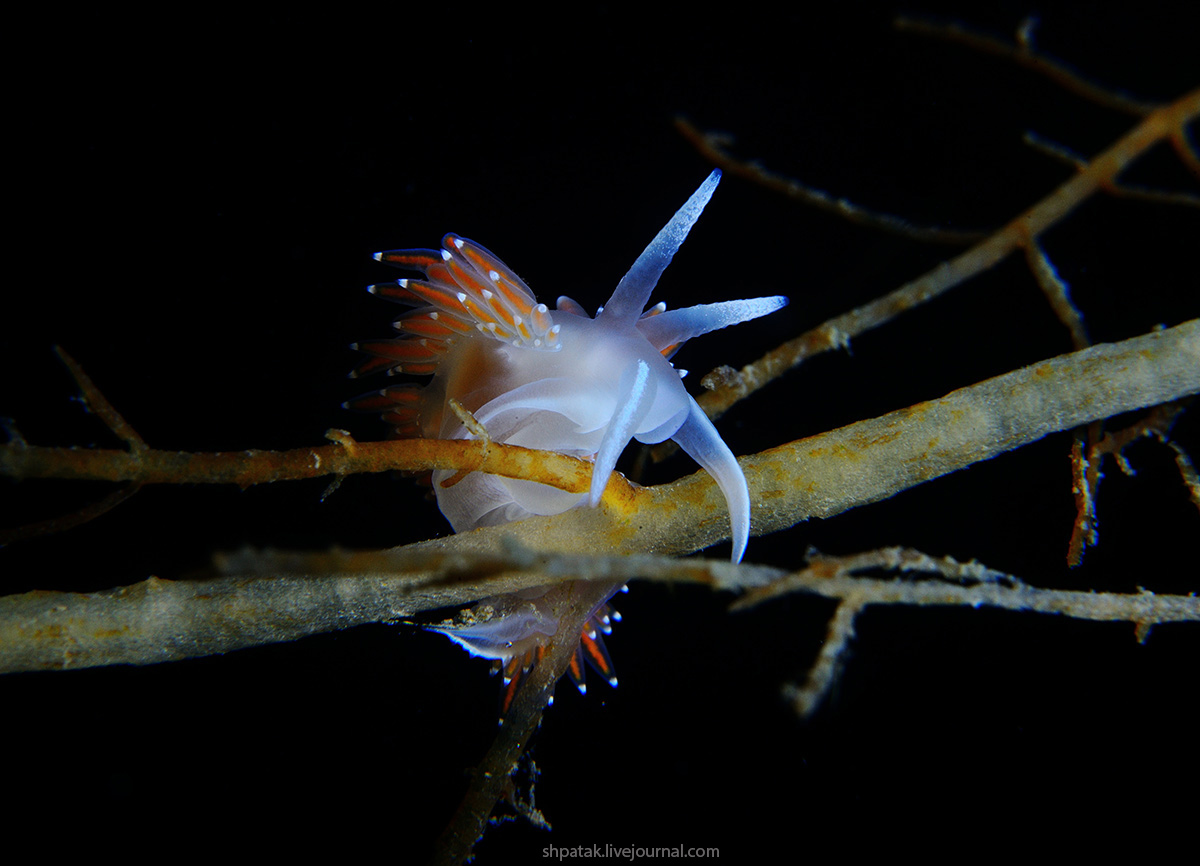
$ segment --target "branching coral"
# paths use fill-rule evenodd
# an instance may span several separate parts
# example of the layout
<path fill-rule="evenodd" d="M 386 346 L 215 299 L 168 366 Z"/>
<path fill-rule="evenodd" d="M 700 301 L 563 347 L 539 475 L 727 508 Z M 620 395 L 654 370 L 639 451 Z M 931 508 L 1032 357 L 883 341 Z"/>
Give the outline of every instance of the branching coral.
<path fill-rule="evenodd" d="M 768 568 L 662 558 L 717 544 L 728 530 L 718 493 L 704 475 L 644 488 L 614 478 L 601 508 L 374 553 L 279 553 L 247 551 L 222 557 L 223 576 L 192 581 L 178 571 L 144 581 L 146 571 L 116 574 L 106 560 L 94 563 L 96 575 L 37 578 L 38 592 L 7 597 L 0 618 L 0 654 L 5 670 L 38 670 L 191 658 L 368 623 L 415 619 L 425 611 L 551 580 L 651 577 L 752 590 L 740 607 L 799 591 L 836 599 L 824 646 L 807 678 L 803 650 L 788 662 L 792 673 L 776 680 L 797 710 L 807 714 L 828 699 L 851 638 L 871 605 L 996 607 L 1127 621 L 1143 639 L 1155 623 L 1197 620 L 1195 585 L 1137 577 L 1135 584 L 1062 586 L 1005 561 L 984 560 L 1017 576 L 943 558 L 952 545 L 932 556 L 881 546 L 898 542 L 927 545 L 883 532 L 844 550 L 879 549 L 800 561 L 806 541 L 786 536 L 790 554 Z M 1029 200 L 1052 191 L 994 233 L 915 229 L 909 220 L 878 218 L 865 199 L 852 208 L 827 195 L 806 195 L 869 228 L 897 229 L 906 238 L 975 245 L 886 295 L 830 318 L 740 369 L 707 377 L 714 388 L 702 401 L 715 417 L 825 349 L 859 348 L 882 326 L 1021 251 L 1032 274 L 1004 273 L 1005 281 L 1037 283 L 1065 328 L 1062 346 L 1005 366 L 872 413 L 879 416 L 801 439 L 784 412 L 774 412 L 768 443 L 787 442 L 743 459 L 751 486 L 756 532 L 768 533 L 872 503 L 1062 431 L 1093 424 L 1075 446 L 1076 562 L 1091 539 L 1110 484 L 1100 485 L 1100 459 L 1107 454 L 1125 462 L 1124 449 L 1139 438 L 1165 441 L 1185 483 L 1175 486 L 1195 503 L 1195 471 L 1174 431 L 1181 406 L 1153 409 L 1106 437 L 1098 423 L 1108 417 L 1178 400 L 1200 390 L 1200 342 L 1193 304 L 1182 303 L 1159 330 L 1135 326 L 1123 332 L 1093 328 L 1088 305 L 1071 303 L 1084 255 L 1060 256 L 1047 232 L 1087 199 L 1123 188 L 1122 172 L 1157 143 L 1168 143 L 1194 168 L 1186 130 L 1200 109 L 1200 92 L 1165 105 L 1136 104 L 1134 126 L 1091 159 L 1077 160 L 1066 183 L 1044 185 Z M 91 388 L 87 403 L 127 445 L 123 450 L 48 448 L 15 440 L 0 450 L 0 467 L 21 497 L 43 478 L 102 479 L 127 485 L 102 505 L 143 490 L 107 521 L 161 493 L 146 488 L 161 483 L 252 485 L 298 478 L 348 479 L 330 503 L 361 495 L 351 476 L 394 469 L 461 468 L 562 482 L 572 490 L 587 486 L 587 466 L 565 458 L 469 443 L 371 443 L 331 430 L 334 444 L 291 450 L 205 454 L 158 450 L 172 438 L 136 419 L 127 424 Z M 450 859 L 468 851 L 550 694 L 558 670 L 550 663 L 528 687 L 496 749 L 477 773 L 479 779 L 446 839 Z M 722 140 L 681 123 L 688 138 L 732 174 L 794 191 L 802 186 L 731 156 Z M 1142 292 L 1178 279 L 1145 253 Z M 1154 205 L 1191 212 L 1195 195 L 1184 192 Z M 1071 478 L 1045 478 L 1045 487 L 1069 494 Z M 112 402 L 137 413 L 136 397 L 127 391 Z M 959 322 L 962 331 L 986 331 L 985 322 Z M 1051 64 L 1053 77 L 1070 82 L 1079 78 Z M 82 583 L 79 594 L 45 591 Z M 1056 526 L 1064 549 L 1069 519 Z M 1162 573 L 1146 550 L 1146 571 Z M 776 389 L 753 398 L 779 402 Z M 1036 57 L 1027 41 L 1016 57 Z M 92 592 L 119 582 L 130 583 L 120 590 Z M 104 532 L 103 520 L 80 532 Z M 113 375 L 96 375 L 108 391 Z M 610 551 L 654 554 L 612 557 Z M 90 371 L 95 359 L 79 352 Z"/>

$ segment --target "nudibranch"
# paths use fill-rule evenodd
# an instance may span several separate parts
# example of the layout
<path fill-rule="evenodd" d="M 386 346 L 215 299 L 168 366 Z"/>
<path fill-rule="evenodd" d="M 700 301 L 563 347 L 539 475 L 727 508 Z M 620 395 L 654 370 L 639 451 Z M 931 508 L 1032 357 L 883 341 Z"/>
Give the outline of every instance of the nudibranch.
<path fill-rule="evenodd" d="M 586 694 L 584 667 L 585 661 L 614 688 L 618 683 L 603 638 L 622 617 L 608 602 L 621 585 L 580 582 L 567 582 L 486 599 L 449 621 L 425 626 L 443 634 L 474 656 L 492 659 L 495 671 L 502 672 L 504 688 L 501 695 L 500 716 L 502 722 L 512 704 L 522 678 L 543 656 L 550 641 L 559 638 L 578 641 L 567 672 L 581 693 Z M 577 600 L 583 610 L 594 605 L 580 635 L 560 634 L 560 612 L 569 600 Z"/>
<path fill-rule="evenodd" d="M 381 412 L 397 437 L 468 439 L 476 437 L 450 405 L 452 399 L 468 410 L 492 441 L 569 454 L 594 461 L 589 492 L 572 493 L 536 483 L 473 472 L 444 487 L 457 473 L 440 469 L 432 477 L 439 508 L 457 532 L 563 512 L 580 505 L 597 506 L 618 458 L 632 438 L 651 445 L 671 438 L 716 480 L 730 511 L 733 562 L 741 561 L 750 535 L 750 502 L 746 480 L 736 458 L 684 386 L 671 358 L 687 339 L 780 310 L 788 300 L 777 296 L 700 305 L 668 311 L 663 303 L 646 308 L 652 291 L 708 202 L 722 177 L 715 169 L 644 250 L 593 318 L 573 299 L 562 295 L 551 312 L 512 270 L 483 246 L 451 233 L 443 238 L 441 250 L 399 250 L 376 253 L 375 260 L 422 275 L 368 287 L 371 293 L 415 308 L 394 322 L 399 339 L 359 342 L 355 347 L 370 356 L 354 375 L 382 371 L 433 376 L 427 385 L 394 385 L 346 404 L 350 407 Z M 552 636 L 551 623 L 540 621 L 538 596 L 517 600 L 528 615 L 493 618 L 492 632 L 483 626 L 441 629 L 472 653 L 499 660 L 510 677 L 537 654 L 529 635 Z M 591 661 L 612 679 L 600 635 L 613 617 L 606 600 L 599 604 L 583 640 Z"/>

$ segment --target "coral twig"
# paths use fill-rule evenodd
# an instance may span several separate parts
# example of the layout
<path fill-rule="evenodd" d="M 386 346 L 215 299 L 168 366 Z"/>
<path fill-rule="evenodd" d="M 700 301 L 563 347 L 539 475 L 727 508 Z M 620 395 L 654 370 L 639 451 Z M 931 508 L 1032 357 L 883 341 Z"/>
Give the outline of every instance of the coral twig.
<path fill-rule="evenodd" d="M 1187 454 L 1175 443 L 1171 442 L 1168 435 L 1175 421 L 1185 408 L 1185 403 L 1175 402 L 1157 406 L 1141 421 L 1117 431 L 1101 435 L 1099 422 L 1089 425 L 1085 438 L 1077 438 L 1072 449 L 1073 490 L 1076 501 L 1076 519 L 1068 549 L 1067 562 L 1072 568 L 1079 565 L 1087 548 L 1096 545 L 1098 537 L 1095 505 L 1102 476 L 1101 463 L 1104 456 L 1111 455 L 1126 474 L 1134 474 L 1122 452 L 1127 446 L 1140 439 L 1149 437 L 1164 443 L 1173 449 L 1181 476 L 1194 503 L 1200 508 L 1200 497 L 1197 493 L 1196 473 Z"/>
<path fill-rule="evenodd" d="M 925 606 L 984 606 L 1011 610 L 1065 615 L 1077 619 L 1097 621 L 1123 621 L 1133 623 L 1138 641 L 1144 641 L 1154 625 L 1170 622 L 1200 621 L 1200 598 L 1195 596 L 1161 595 L 1143 589 L 1134 594 L 1083 592 L 1033 587 L 1013 576 L 993 571 L 975 562 L 961 563 L 947 557 L 940 560 L 910 549 L 889 548 L 843 557 L 819 556 L 806 569 L 784 576 L 770 585 L 748 592 L 734 604 L 733 610 L 746 610 L 790 592 L 803 592 L 841 601 L 830 623 L 824 645 L 804 684 L 785 686 L 784 692 L 801 716 L 808 716 L 819 706 L 836 676 L 837 667 L 854 635 L 854 619 L 866 607 L 877 604 Z M 868 571 L 934 575 L 941 580 L 884 579 L 862 576 Z"/>
<path fill-rule="evenodd" d="M 88 522 L 108 512 L 128 499 L 141 489 L 142 484 L 134 482 L 113 491 L 100 500 L 85 506 L 73 512 L 44 520 L 4 529 L 0 529 L 0 546 L 66 531 Z"/>
<path fill-rule="evenodd" d="M 1044 76 L 1065 89 L 1102 106 L 1137 116 L 1147 115 L 1157 108 L 1156 104 L 1142 101 L 1123 93 L 1109 89 L 1089 81 L 1065 63 L 1034 51 L 1032 35 L 1036 19 L 1025 19 L 1018 29 L 1015 44 L 984 33 L 956 22 L 942 23 L 925 19 L 900 16 L 893 21 L 897 30 L 960 43 L 976 51 L 1004 58 Z"/>
<path fill-rule="evenodd" d="M 124 487 L 110 493 L 101 500 L 85 506 L 71 513 L 15 527 L 0 529 L 0 546 L 19 541 L 65 531 L 88 522 L 108 512 L 141 490 L 142 482 L 131 479 Z M 136 456 L 145 452 L 147 447 L 141 436 L 107 400 L 78 363 L 59 345 L 53 348 L 74 379 L 80 390 L 80 398 L 84 406 L 95 415 L 119 438 L 128 445 L 128 454 Z M 20 454 L 31 448 L 21 439 L 0 447 L 0 454 Z"/>
<path fill-rule="evenodd" d="M 132 481 L 142 484 L 230 484 L 244 487 L 280 481 L 402 470 L 462 469 L 531 480 L 577 492 L 587 490 L 592 469 L 588 462 L 559 454 L 497 444 L 462 440 L 419 440 L 355 443 L 353 449 L 339 443 L 279 452 L 255 450 L 236 452 L 193 453 L 143 449 L 134 452 L 16 445 L 0 446 L 0 475 L 18 479 L 41 478 L 98 481 Z"/>
<path fill-rule="evenodd" d="M 546 653 L 522 682 L 516 698 L 508 711 L 498 734 L 483 762 L 476 768 L 468 791 L 452 819 L 437 842 L 434 862 L 438 864 L 460 864 L 466 862 L 474 845 L 483 836 L 488 819 L 509 781 L 509 777 L 529 740 L 539 725 L 545 708 L 552 701 L 554 688 L 566 671 L 576 652 L 578 634 L 598 604 L 612 594 L 612 583 L 596 582 L 584 592 L 564 594 L 565 610 L 555 612 L 563 639 L 552 641 L 546 646 Z"/>
<path fill-rule="evenodd" d="M 1169 105 L 1154 108 L 1131 130 L 1048 196 L 978 244 L 888 294 L 829 321 L 776 348 L 740 370 L 728 383 L 700 396 L 697 400 L 710 417 L 717 418 L 740 400 L 815 354 L 845 346 L 853 339 L 942 294 L 997 264 L 1016 249 L 1029 249 L 1039 236 L 1096 192 L 1107 188 L 1120 173 L 1155 143 L 1182 134 L 1183 126 L 1200 116 L 1200 90 L 1195 90 Z M 709 159 L 735 173 L 760 183 L 761 170 L 742 163 L 721 150 L 712 137 L 703 135 L 685 121 L 678 121 L 679 128 Z M 768 187 L 779 185 L 773 180 Z"/>
<path fill-rule="evenodd" d="M 1032 238 L 1025 248 L 1026 259 L 1029 267 L 1057 317 L 1068 328 L 1074 348 L 1082 349 L 1092 345 L 1084 324 L 1082 314 L 1071 299 L 1068 285 L 1059 275 L 1036 238 Z"/>
<path fill-rule="evenodd" d="M 146 444 L 140 435 L 108 401 L 79 364 L 60 346 L 55 346 L 54 350 L 62 362 L 68 369 L 79 388 L 84 405 L 104 423 L 115 435 L 127 444 L 131 453 L 146 450 Z"/>
<path fill-rule="evenodd" d="M 704 158 L 731 174 L 815 208 L 832 213 L 852 223 L 887 232 L 917 241 L 961 245 L 977 242 L 987 236 L 988 232 L 983 230 L 962 230 L 919 225 L 900 217 L 871 210 L 796 180 L 770 171 L 756 163 L 739 160 L 728 153 L 726 147 L 730 140 L 730 136 L 709 132 L 703 132 L 684 117 L 676 117 L 675 127 Z"/>

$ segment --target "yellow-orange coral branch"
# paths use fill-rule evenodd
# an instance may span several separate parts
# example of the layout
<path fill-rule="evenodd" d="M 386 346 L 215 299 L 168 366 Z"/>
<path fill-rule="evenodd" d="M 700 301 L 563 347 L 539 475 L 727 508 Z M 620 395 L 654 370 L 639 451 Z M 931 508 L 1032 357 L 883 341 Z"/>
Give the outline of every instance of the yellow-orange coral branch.
<path fill-rule="evenodd" d="M 461 469 L 535 481 L 573 492 L 587 491 L 591 476 L 591 463 L 553 452 L 541 452 L 521 447 L 471 441 L 414 439 L 385 442 L 354 443 L 351 449 L 343 443 L 284 451 L 259 451 L 195 453 L 148 450 L 133 452 L 114 450 L 43 447 L 15 444 L 0 446 L 0 475 L 18 479 L 42 478 L 159 484 L 199 483 L 234 484 L 243 487 L 279 481 L 401 470 Z M 614 493 L 629 483 L 617 477 Z"/>
<path fill-rule="evenodd" d="M 1200 88 L 1169 105 L 1154 110 L 1133 129 L 1056 190 L 982 242 L 884 296 L 830 320 L 773 349 L 728 379 L 726 384 L 697 398 L 709 417 L 716 418 L 740 400 L 809 357 L 848 344 L 850 340 L 943 293 L 991 267 L 1016 250 L 1029 247 L 1043 233 L 1097 191 L 1107 187 L 1134 160 L 1159 141 L 1177 136 L 1185 125 L 1200 115 Z M 709 140 L 681 120 L 680 127 L 694 142 Z M 723 153 L 718 163 L 729 168 L 742 165 Z M 710 157 L 719 152 L 710 145 L 701 151 Z"/>

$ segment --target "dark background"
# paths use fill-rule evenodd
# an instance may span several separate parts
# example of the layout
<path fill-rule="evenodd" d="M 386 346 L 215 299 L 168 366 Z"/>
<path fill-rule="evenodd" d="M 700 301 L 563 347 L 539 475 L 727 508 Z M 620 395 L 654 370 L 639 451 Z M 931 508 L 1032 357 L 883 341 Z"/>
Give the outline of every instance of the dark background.
<path fill-rule="evenodd" d="M 0 321 L 1 410 L 31 443 L 112 447 L 113 438 L 70 399 L 75 389 L 50 349 L 63 344 L 149 444 L 175 450 L 229 450 L 322 445 L 325 429 L 344 426 L 362 441 L 382 437 L 380 422 L 338 408 L 362 383 L 347 382 L 352 340 L 387 335 L 396 309 L 361 289 L 395 275 L 370 260 L 377 249 L 434 245 L 451 230 L 493 249 L 546 300 L 566 292 L 594 308 L 710 168 L 672 128 L 675 115 L 736 136 L 735 153 L 869 207 L 955 228 L 999 226 L 1055 188 L 1071 170 L 1020 143 L 1026 128 L 1092 156 L 1135 124 L 998 59 L 892 30 L 889 4 L 859 4 L 833 12 L 628 13 L 603 5 L 522 20 L 458 9 L 393 7 L 386 15 L 283 11 L 132 20 L 106 11 L 15 28 L 37 59 L 9 84 L 9 255 L 15 263 Z M 511 824 L 488 834 L 479 862 L 535 861 L 544 845 L 720 846 L 724 859 L 799 851 L 832 841 L 844 849 L 1024 845 L 1036 837 L 1171 831 L 1174 808 L 1195 810 L 1197 626 L 1161 626 L 1139 647 L 1131 627 L 989 611 L 876 609 L 863 616 L 843 678 L 815 719 L 799 722 L 780 698 L 781 684 L 801 678 L 820 647 L 831 605 L 802 597 L 731 617 L 725 596 L 635 583 L 610 646 L 622 685 L 614 692 L 595 679 L 586 699 L 564 684 L 535 744 L 538 804 L 556 828 L 551 836 Z M 332 844 L 346 853 L 420 857 L 452 812 L 494 731 L 498 682 L 440 636 L 378 626 L 167 666 L 11 676 L 0 682 L 6 781 L 32 814 L 67 829 L 99 816 L 95 845 L 155 851 L 158 841 L 274 852 Z M 808 544 L 834 554 L 898 545 L 982 562 L 1039 584 L 1076 589 L 1194 591 L 1196 519 L 1164 447 L 1133 447 L 1134 479 L 1109 464 L 1100 500 L 1101 543 L 1074 572 L 1063 564 L 1073 516 L 1066 433 L 875 505 L 750 543 L 748 561 L 797 564 Z M 252 489 L 152 488 L 85 528 L 0 550 L 2 591 L 102 588 L 204 569 L 212 553 L 243 546 L 383 548 L 449 531 L 415 486 L 384 476 L 350 478 L 323 504 L 324 481 Z M 914 403 L 1071 349 L 1025 268 L 1014 260 L 774 384 L 718 424 L 736 454 L 752 452 Z M 745 364 L 764 349 L 917 276 L 954 252 L 857 228 L 727 177 L 654 296 L 673 306 L 782 292 L 793 300 L 786 312 L 690 344 L 676 360 L 697 380 L 716 364 Z M 1118 340 L 1197 316 L 1197 211 L 1100 197 L 1043 238 L 1098 341 Z M 909 11 L 954 17 L 1004 36 L 1029 12 L 1041 12 L 1038 45 L 1106 85 L 1165 102 L 1198 85 L 1195 16 L 1140 3 L 1135 13 L 999 2 L 982 11 L 928 2 Z M 3 483 L 4 526 L 47 517 L 100 498 L 107 490 L 48 482 Z M 1141 160 L 1130 179 L 1164 188 L 1198 190 L 1165 147 Z M 1200 458 L 1195 412 L 1178 423 L 1177 438 Z M 655 470 L 650 483 L 695 471 L 679 457 Z"/>

